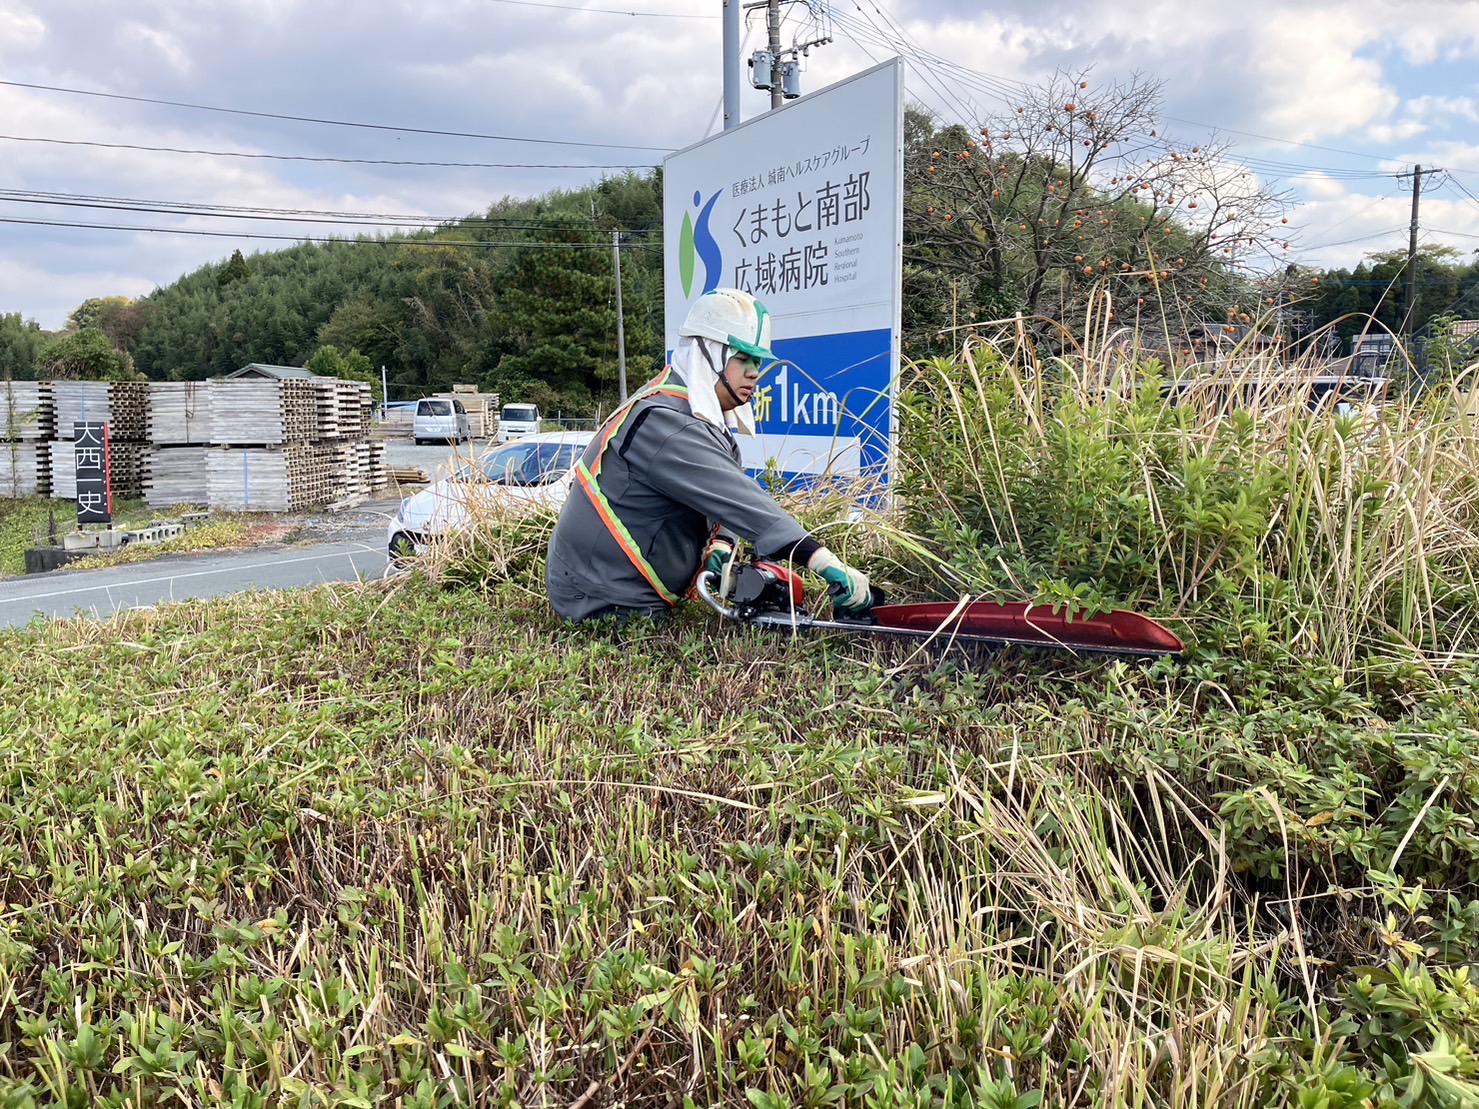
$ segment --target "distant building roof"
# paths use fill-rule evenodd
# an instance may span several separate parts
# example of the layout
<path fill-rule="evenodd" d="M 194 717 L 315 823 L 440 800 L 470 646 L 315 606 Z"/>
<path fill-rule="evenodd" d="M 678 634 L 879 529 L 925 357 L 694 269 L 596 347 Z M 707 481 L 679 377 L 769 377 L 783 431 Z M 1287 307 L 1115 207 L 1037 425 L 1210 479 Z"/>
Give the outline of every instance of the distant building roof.
<path fill-rule="evenodd" d="M 294 379 L 314 379 L 319 376 L 301 367 L 296 367 L 253 363 L 226 375 L 225 379 L 255 378 L 281 380 Z"/>

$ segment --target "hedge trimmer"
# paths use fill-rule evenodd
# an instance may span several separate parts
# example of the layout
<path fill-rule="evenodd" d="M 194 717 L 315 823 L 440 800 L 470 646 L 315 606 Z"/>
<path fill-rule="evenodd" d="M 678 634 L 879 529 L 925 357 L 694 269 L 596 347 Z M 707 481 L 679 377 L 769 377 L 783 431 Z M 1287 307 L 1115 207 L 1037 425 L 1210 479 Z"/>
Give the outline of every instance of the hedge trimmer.
<path fill-rule="evenodd" d="M 1080 618 L 1046 604 L 976 601 L 888 604 L 879 590 L 874 590 L 875 604 L 865 616 L 851 617 L 834 609 L 831 620 L 813 616 L 803 608 L 803 586 L 797 574 L 776 562 L 754 560 L 735 564 L 722 587 L 718 575 L 700 572 L 696 584 L 698 595 L 721 616 L 745 624 L 780 629 L 877 634 L 915 639 L 945 645 L 962 642 L 1021 646 L 1078 652 L 1150 657 L 1179 654 L 1185 646 L 1176 635 L 1152 619 L 1123 609 Z"/>

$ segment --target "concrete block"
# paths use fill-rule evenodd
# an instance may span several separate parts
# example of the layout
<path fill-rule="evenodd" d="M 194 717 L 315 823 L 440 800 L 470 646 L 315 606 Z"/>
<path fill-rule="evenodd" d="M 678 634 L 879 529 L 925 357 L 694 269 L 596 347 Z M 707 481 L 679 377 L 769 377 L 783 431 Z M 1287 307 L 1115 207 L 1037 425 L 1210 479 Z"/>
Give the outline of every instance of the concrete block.
<path fill-rule="evenodd" d="M 104 530 L 87 532 L 75 532 L 63 536 L 63 548 L 67 550 L 82 550 L 87 551 L 110 550 L 118 548 L 125 544 L 125 533 L 112 528 Z"/>

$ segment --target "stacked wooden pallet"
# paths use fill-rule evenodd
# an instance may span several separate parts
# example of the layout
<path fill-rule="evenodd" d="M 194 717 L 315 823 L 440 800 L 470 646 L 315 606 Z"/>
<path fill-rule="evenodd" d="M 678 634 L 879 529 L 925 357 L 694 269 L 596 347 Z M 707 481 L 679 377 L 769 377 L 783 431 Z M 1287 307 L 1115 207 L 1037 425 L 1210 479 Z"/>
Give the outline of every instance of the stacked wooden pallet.
<path fill-rule="evenodd" d="M 50 457 L 47 444 L 34 441 L 12 441 L 0 442 L 0 497 L 11 498 L 29 496 L 47 492 L 49 487 Z"/>
<path fill-rule="evenodd" d="M 369 385 L 361 382 L 297 380 L 228 380 L 203 383 L 173 382 L 138 383 L 58 382 L 44 394 L 55 424 L 36 423 L 38 436 L 49 432 L 57 438 L 36 442 L 31 456 L 16 453 L 14 462 L 0 461 L 0 496 L 7 476 L 14 487 L 28 492 L 48 488 L 55 499 L 76 497 L 74 423 L 82 421 L 109 421 L 112 492 L 116 499 L 143 496 L 151 505 L 206 504 L 217 510 L 292 511 L 338 503 L 383 491 L 389 479 L 384 443 L 368 440 L 372 398 Z M 15 389 L 12 407 L 42 400 L 43 392 L 33 384 L 30 390 Z"/>
<path fill-rule="evenodd" d="M 299 468 L 299 487 L 296 491 L 305 507 L 326 505 L 343 500 L 348 495 L 346 483 L 342 472 L 345 456 L 353 451 L 346 443 L 317 443 L 304 445 L 296 449 L 302 452 Z"/>
<path fill-rule="evenodd" d="M 212 444 L 261 446 L 310 441 L 316 437 L 318 422 L 317 392 L 313 383 L 307 380 L 228 380 L 209 382 L 208 393 Z"/>
<path fill-rule="evenodd" d="M 377 422 L 373 425 L 372 434 L 379 438 L 404 438 L 409 439 L 413 437 L 415 404 L 405 406 L 396 406 L 382 411 Z"/>
<path fill-rule="evenodd" d="M 363 497 L 367 483 L 362 468 L 362 462 L 357 443 L 350 441 L 325 444 L 323 448 L 325 455 L 325 464 L 330 476 L 332 502 L 337 502 L 356 497 Z"/>
<path fill-rule="evenodd" d="M 171 447 L 151 447 L 143 453 L 143 497 L 150 506 L 170 506 L 183 504 L 204 505 L 208 503 L 207 448 L 200 446 L 175 446 Z"/>
<path fill-rule="evenodd" d="M 383 492 L 389 482 L 389 473 L 385 463 L 385 443 L 358 439 L 334 445 L 336 454 L 331 464 L 335 479 L 335 500 L 362 499 Z"/>
<path fill-rule="evenodd" d="M 317 394 L 318 422 L 316 438 L 323 440 L 334 439 L 361 438 L 368 434 L 373 400 L 370 384 L 364 382 L 330 379 L 319 379 L 312 382 Z"/>
<path fill-rule="evenodd" d="M 147 442 L 151 392 L 149 382 L 116 382 L 108 384 L 110 437 L 115 442 L 141 443 Z"/>
<path fill-rule="evenodd" d="M 207 382 L 152 382 L 147 385 L 149 390 L 146 441 L 155 445 L 203 445 L 211 442 L 211 415 Z"/>
<path fill-rule="evenodd" d="M 114 498 L 140 498 L 143 493 L 143 461 L 146 445 L 142 443 L 128 442 L 117 442 L 110 446 L 111 486 Z"/>
<path fill-rule="evenodd" d="M 338 423 L 339 417 L 337 381 L 321 380 L 312 381 L 315 391 L 316 415 L 316 439 L 336 439 L 340 437 Z"/>
<path fill-rule="evenodd" d="M 390 473 L 386 461 L 386 443 L 382 441 L 366 440 L 360 446 L 366 453 L 365 467 L 368 483 L 367 493 L 372 496 L 384 491 L 390 483 Z"/>
<path fill-rule="evenodd" d="M 109 450 L 110 488 L 114 498 L 139 498 L 143 492 L 143 467 L 144 445 L 137 443 L 112 443 Z M 49 451 L 50 496 L 54 499 L 72 500 L 76 498 L 75 442 L 58 439 L 45 445 Z"/>
<path fill-rule="evenodd" d="M 212 510 L 268 512 L 296 511 L 329 504 L 345 499 L 343 479 L 338 471 L 342 444 L 296 444 L 279 447 L 241 448 L 211 448 L 206 454 L 207 500 Z"/>
<path fill-rule="evenodd" d="M 343 402 L 349 406 L 349 418 L 341 422 L 351 427 L 351 434 L 357 438 L 367 437 L 371 427 L 375 404 L 372 390 L 366 383 L 359 383 L 359 388 L 348 394 Z"/>
<path fill-rule="evenodd" d="M 31 441 L 51 439 L 53 435 L 54 425 L 51 382 L 6 381 L 0 383 L 0 441 Z"/>
<path fill-rule="evenodd" d="M 50 496 L 54 499 L 76 500 L 75 445 L 69 441 L 54 441 L 45 445 L 48 450 L 48 469 L 50 477 Z"/>
<path fill-rule="evenodd" d="M 207 486 L 207 501 L 212 510 L 281 512 L 290 510 L 288 457 L 286 450 L 279 448 L 246 448 L 226 449 L 212 448 L 206 452 Z"/>
<path fill-rule="evenodd" d="M 70 440 L 74 438 L 74 426 L 76 422 L 91 421 L 111 421 L 110 382 L 58 380 L 51 382 L 52 400 L 55 424 L 55 437 L 60 440 Z"/>

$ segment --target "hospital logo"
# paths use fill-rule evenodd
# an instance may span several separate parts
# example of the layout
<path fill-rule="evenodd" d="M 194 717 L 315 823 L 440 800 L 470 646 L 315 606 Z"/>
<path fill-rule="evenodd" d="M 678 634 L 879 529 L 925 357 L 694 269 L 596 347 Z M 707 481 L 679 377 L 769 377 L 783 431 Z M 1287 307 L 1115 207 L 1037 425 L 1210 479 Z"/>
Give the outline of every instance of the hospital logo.
<path fill-rule="evenodd" d="M 723 264 L 720 248 L 709 228 L 709 221 L 716 202 L 723 190 L 718 190 L 705 202 L 700 191 L 694 192 L 692 210 L 684 215 L 678 248 L 679 275 L 685 298 L 691 297 L 694 291 L 696 263 L 703 262 L 704 276 L 700 294 L 707 293 L 718 287 L 723 274 Z"/>

